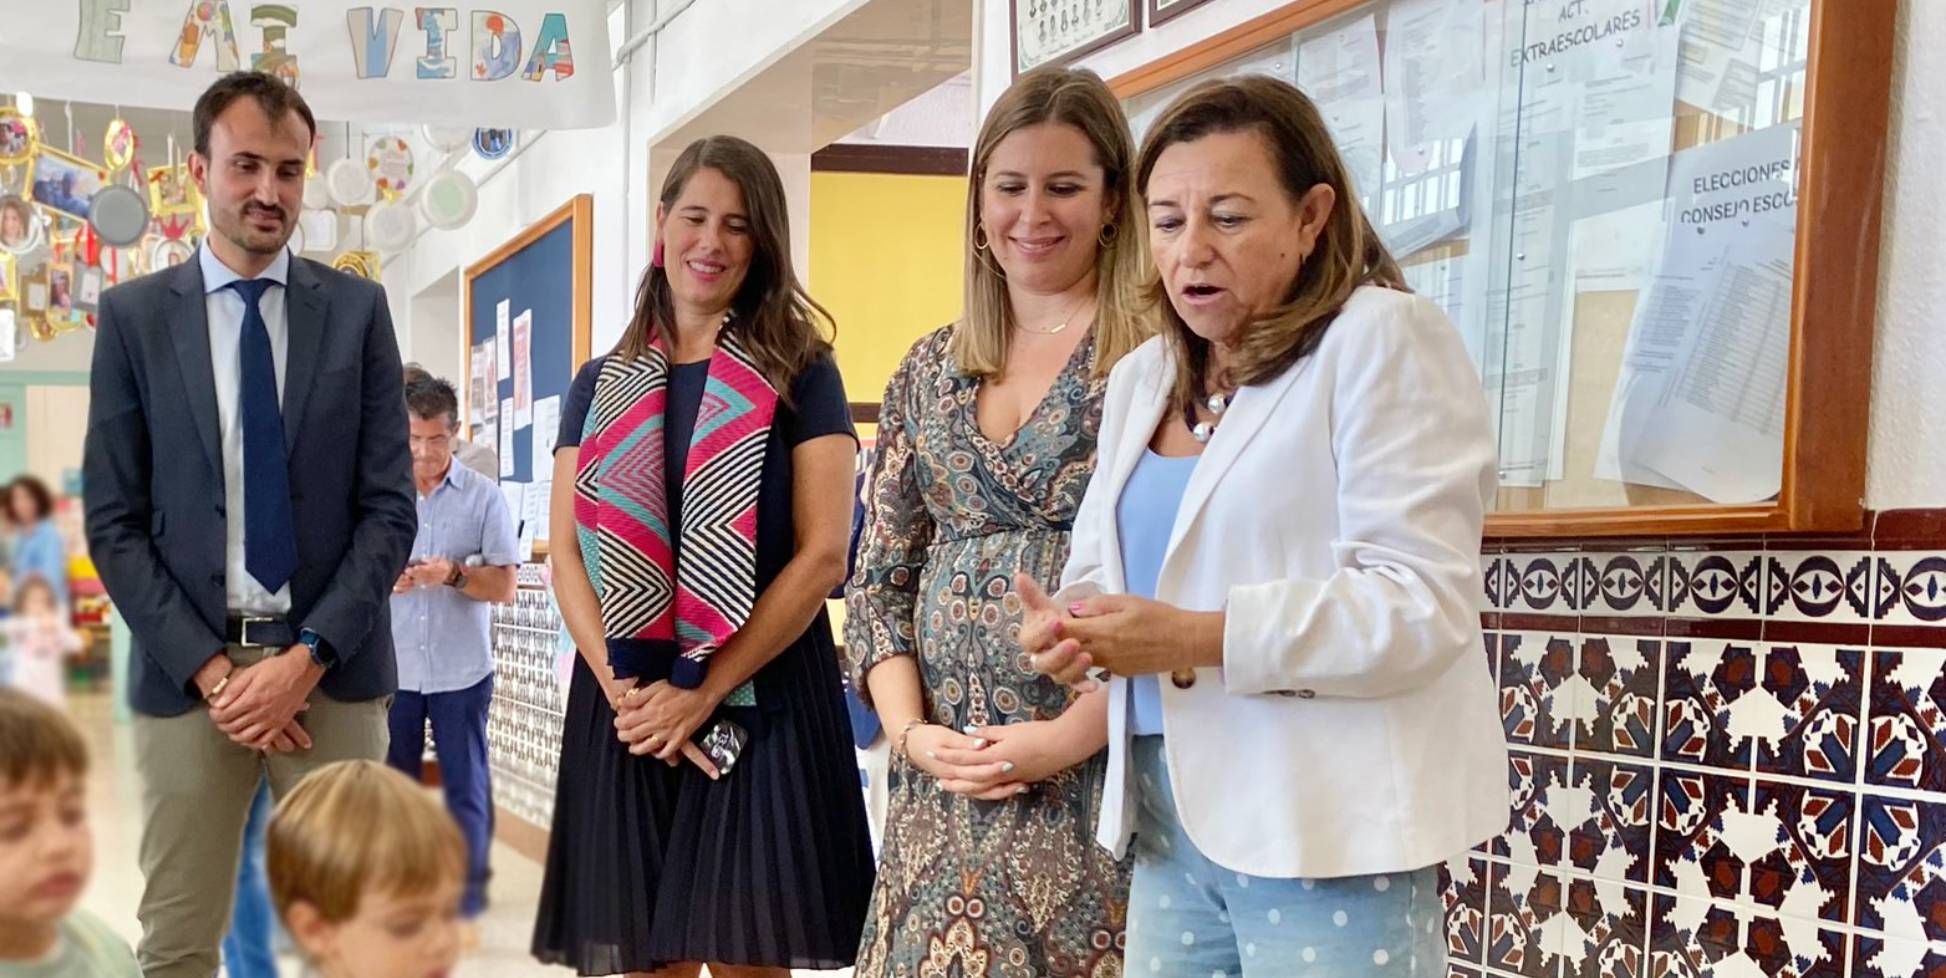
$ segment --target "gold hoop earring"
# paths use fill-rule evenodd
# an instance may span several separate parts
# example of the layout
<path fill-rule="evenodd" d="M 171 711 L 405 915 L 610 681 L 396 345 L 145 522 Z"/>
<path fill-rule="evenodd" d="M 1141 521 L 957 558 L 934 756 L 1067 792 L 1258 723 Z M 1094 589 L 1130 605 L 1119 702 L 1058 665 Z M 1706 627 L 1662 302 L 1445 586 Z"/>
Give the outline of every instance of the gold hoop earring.
<path fill-rule="evenodd" d="M 1118 233 L 1118 227 L 1113 223 L 1107 223 L 1103 227 L 1098 239 L 1099 245 L 1104 248 L 1110 247 L 1116 240 Z"/>
<path fill-rule="evenodd" d="M 974 246 L 976 250 L 983 252 L 988 250 L 989 243 L 983 226 L 976 226 L 974 238 Z"/>

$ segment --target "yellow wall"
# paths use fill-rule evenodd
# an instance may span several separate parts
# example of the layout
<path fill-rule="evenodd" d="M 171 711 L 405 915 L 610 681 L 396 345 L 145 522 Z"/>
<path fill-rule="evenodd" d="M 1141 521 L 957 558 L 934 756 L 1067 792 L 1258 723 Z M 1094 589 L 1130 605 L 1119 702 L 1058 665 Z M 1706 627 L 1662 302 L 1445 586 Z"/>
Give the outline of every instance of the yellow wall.
<path fill-rule="evenodd" d="M 964 177 L 815 172 L 811 176 L 811 293 L 837 320 L 836 350 L 848 397 L 853 402 L 879 402 L 888 379 L 916 339 L 958 318 L 962 302 L 962 241 L 966 186 Z"/>

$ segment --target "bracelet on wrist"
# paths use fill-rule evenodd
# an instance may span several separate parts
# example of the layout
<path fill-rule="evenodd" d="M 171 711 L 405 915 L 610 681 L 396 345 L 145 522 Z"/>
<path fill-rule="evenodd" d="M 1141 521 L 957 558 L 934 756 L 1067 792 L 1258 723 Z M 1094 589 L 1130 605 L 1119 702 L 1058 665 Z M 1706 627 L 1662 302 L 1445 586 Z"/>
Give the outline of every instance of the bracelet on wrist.
<path fill-rule="evenodd" d="M 907 751 L 907 742 L 912 731 L 919 726 L 925 725 L 927 721 L 923 718 L 914 718 L 907 721 L 902 727 L 895 743 L 895 752 L 910 763 L 911 758 Z"/>

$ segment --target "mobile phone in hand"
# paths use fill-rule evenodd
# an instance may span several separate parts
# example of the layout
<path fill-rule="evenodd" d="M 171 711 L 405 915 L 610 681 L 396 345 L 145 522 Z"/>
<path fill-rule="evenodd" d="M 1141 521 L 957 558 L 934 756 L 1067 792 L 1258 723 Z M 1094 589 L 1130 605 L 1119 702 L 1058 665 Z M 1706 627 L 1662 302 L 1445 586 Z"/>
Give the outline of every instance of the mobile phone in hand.
<path fill-rule="evenodd" d="M 739 725 L 727 719 L 719 719 L 707 730 L 699 741 L 699 745 L 723 775 L 730 773 L 748 740 L 748 733 Z"/>

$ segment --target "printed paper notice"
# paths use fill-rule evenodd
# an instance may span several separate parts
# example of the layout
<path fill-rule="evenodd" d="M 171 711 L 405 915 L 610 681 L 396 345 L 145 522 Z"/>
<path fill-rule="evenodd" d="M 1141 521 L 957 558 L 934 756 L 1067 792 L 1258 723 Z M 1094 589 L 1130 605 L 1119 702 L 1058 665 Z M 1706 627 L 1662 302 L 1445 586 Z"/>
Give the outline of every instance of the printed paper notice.
<path fill-rule="evenodd" d="M 510 306 L 510 300 L 502 300 L 497 307 L 495 341 L 497 382 L 510 379 L 511 373 Z"/>
<path fill-rule="evenodd" d="M 528 487 L 525 483 L 503 482 L 499 486 L 505 500 L 510 518 L 515 522 L 517 530 L 523 520 Z"/>
<path fill-rule="evenodd" d="M 495 379 L 495 369 L 497 340 L 489 337 L 480 348 L 481 368 L 477 376 L 479 383 L 479 401 L 482 407 L 484 420 L 491 422 L 498 420 L 498 385 Z"/>
<path fill-rule="evenodd" d="M 532 473 L 536 480 L 551 476 L 559 430 L 561 402 L 560 396 L 556 395 L 536 401 L 533 408 L 532 437 Z"/>
<path fill-rule="evenodd" d="M 505 398 L 500 401 L 499 409 L 501 416 L 498 449 L 501 477 L 505 479 L 515 475 L 516 468 L 513 444 L 516 426 L 513 417 L 512 398 Z"/>
<path fill-rule="evenodd" d="M 469 423 L 475 425 L 481 424 L 487 418 L 489 357 L 487 347 L 477 344 L 470 349 L 471 354 L 468 391 L 469 414 Z"/>
<path fill-rule="evenodd" d="M 529 484 L 521 517 L 525 524 L 535 528 L 534 536 L 538 539 L 545 539 L 547 523 L 551 506 L 551 480 L 534 482 Z"/>
<path fill-rule="evenodd" d="M 1798 137 L 1796 126 L 1780 126 L 1685 151 L 1672 158 L 1665 216 L 1667 237 L 1656 273 L 1638 305 L 1597 462 L 1597 477 L 1687 489 L 1719 502 L 1749 502 L 1774 496 L 1781 478 L 1782 408 L 1789 349 L 1789 309 L 1795 225 Z"/>
<path fill-rule="evenodd" d="M 523 427 L 532 423 L 532 385 L 531 350 L 532 310 L 524 310 L 512 324 L 513 350 L 513 402 L 516 427 Z"/>
<path fill-rule="evenodd" d="M 1384 100 L 1379 73 L 1380 61 L 1375 18 L 1368 13 L 1340 29 L 1305 37 L 1297 44 L 1297 85 L 1317 103 L 1332 136 L 1351 173 L 1354 187 L 1369 210 L 1380 186 L 1385 114 Z"/>
<path fill-rule="evenodd" d="M 1477 90 L 1481 78 L 1483 30 L 1482 4 L 1446 0 L 1397 0 L 1388 7 L 1383 65 L 1384 99 L 1387 103 L 1386 138 L 1395 165 L 1405 175 L 1417 175 L 1431 166 L 1434 142 L 1464 138 L 1475 120 L 1459 106 Z"/>

